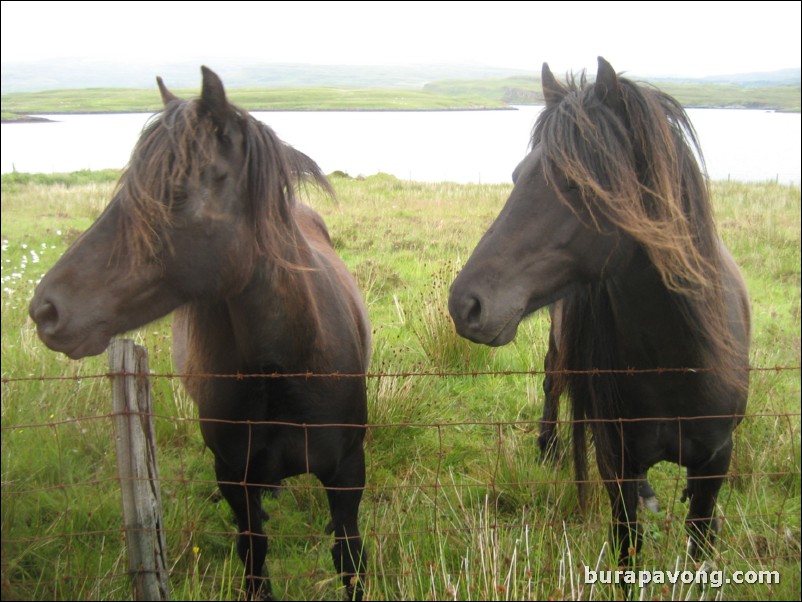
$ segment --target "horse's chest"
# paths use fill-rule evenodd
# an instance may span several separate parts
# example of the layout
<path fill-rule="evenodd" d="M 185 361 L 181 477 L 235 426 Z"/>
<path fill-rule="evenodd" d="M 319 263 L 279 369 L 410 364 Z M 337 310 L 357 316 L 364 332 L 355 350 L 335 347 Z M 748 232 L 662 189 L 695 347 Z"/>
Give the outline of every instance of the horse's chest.
<path fill-rule="evenodd" d="M 293 471 L 296 465 L 302 462 L 309 438 L 305 425 L 314 420 L 303 411 L 308 407 L 306 401 L 313 394 L 281 377 L 268 377 L 235 379 L 233 385 L 219 387 L 207 392 L 209 396 L 199 401 L 202 432 L 206 443 L 216 456 L 231 466 L 244 465 L 248 458 L 258 458 L 267 474 L 280 478 Z"/>

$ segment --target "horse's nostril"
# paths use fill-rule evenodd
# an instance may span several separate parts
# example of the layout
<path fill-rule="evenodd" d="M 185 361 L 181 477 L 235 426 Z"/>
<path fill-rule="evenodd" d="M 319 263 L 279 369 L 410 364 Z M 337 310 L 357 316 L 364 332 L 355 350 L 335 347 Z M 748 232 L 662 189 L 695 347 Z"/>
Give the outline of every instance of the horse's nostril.
<path fill-rule="evenodd" d="M 481 303 L 477 297 L 470 297 L 466 302 L 466 310 L 465 314 L 466 324 L 475 325 L 479 323 L 481 319 L 482 308 Z"/>
<path fill-rule="evenodd" d="M 59 315 L 58 311 L 55 305 L 47 301 L 45 301 L 38 306 L 33 313 L 32 317 L 41 330 L 45 331 L 54 329 L 58 323 Z"/>

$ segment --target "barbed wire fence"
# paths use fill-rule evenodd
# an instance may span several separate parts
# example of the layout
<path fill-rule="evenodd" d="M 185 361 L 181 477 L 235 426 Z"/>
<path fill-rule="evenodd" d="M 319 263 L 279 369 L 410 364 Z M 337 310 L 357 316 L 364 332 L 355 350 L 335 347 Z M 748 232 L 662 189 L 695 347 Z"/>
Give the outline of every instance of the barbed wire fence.
<path fill-rule="evenodd" d="M 518 450 L 510 441 L 510 432 L 537 430 L 540 420 L 527 420 L 371 423 L 364 427 L 368 434 L 415 429 L 435 433 L 432 460 L 422 475 L 388 484 L 368 481 L 364 491 L 376 502 L 361 520 L 366 526 L 362 537 L 375 542 L 381 556 L 390 539 L 407 542 L 436 533 L 444 537 L 459 537 L 472 527 L 443 519 L 466 495 L 486 499 L 485 527 L 492 533 L 502 525 L 495 514 L 504 496 L 540 488 L 551 490 L 554 496 L 577 482 L 546 468 L 547 475 L 511 479 L 501 466 L 505 461 L 538 463 L 536 457 L 510 459 Z M 65 554 L 88 541 L 129 541 L 139 530 L 177 540 L 197 558 L 194 544 L 198 536 L 234 538 L 235 529 L 205 526 L 187 509 L 182 516 L 154 526 L 109 525 L 106 529 L 69 529 L 60 531 L 55 524 L 36 537 L 8 537 L 4 517 L 3 550 L 3 589 L 24 586 L 42 586 L 19 577 L 19 567 L 7 567 L 6 552 L 16 547 L 46 547 L 53 541 L 64 542 Z M 178 489 L 210 492 L 216 490 L 217 480 L 188 476 L 183 466 L 178 475 L 99 475 L 92 480 L 55 482 L 44 486 L 3 481 L 4 498 L 32 499 L 56 494 L 69 508 L 70 490 L 76 495 L 89 495 L 97 487 L 125 487 L 127 480 L 167 489 L 167 505 L 176 501 Z M 790 499 L 764 512 L 725 515 L 727 521 L 764 521 L 773 523 L 777 541 L 756 542 L 757 561 L 798 561 L 800 512 L 797 500 Z M 546 370 L 502 371 L 419 371 L 356 374 L 193 374 L 191 378 L 366 378 L 370 379 L 475 378 L 486 376 L 543 376 Z M 475 430 L 484 440 L 488 458 L 485 479 L 464 480 L 453 473 L 454 462 L 444 461 L 450 450 L 449 436 Z M 426 528 L 391 527 L 380 509 L 382 500 L 410 490 L 431 509 L 432 523 Z M 33 424 L 3 424 L 3 448 L 7 436 L 20 435 L 48 429 L 58 441 L 60 429 L 91 427 L 113 433 L 120 429 L 109 426 L 120 417 L 120 410 L 88 416 L 71 417 Z M 1 379 L 4 386 L 30 381 L 73 381 L 135 379 L 180 379 L 182 374 L 150 373 L 147 367 L 76 376 L 28 376 Z M 794 459 L 798 454 L 800 412 L 747 413 L 742 416 L 701 416 L 682 420 L 730 417 L 770 423 L 767 429 L 785 425 L 777 437 L 788 436 L 794 447 Z M 91 582 L 87 590 L 104 589 L 111 582 L 126 581 L 137 573 L 136 565 L 125 570 L 122 558 L 118 558 L 115 570 L 98 573 L 76 567 L 57 578 L 63 581 Z M 737 450 L 728 479 L 799 479 L 799 462 L 792 462 L 787 470 L 757 471 L 738 465 Z M 202 419 L 161 414 L 151 411 L 128 411 L 138 420 L 165 425 L 199 425 Z M 320 528 L 297 532 L 269 531 L 270 539 L 298 540 L 325 546 L 331 539 Z M 270 574 L 273 582 L 301 577 L 324 580 L 332 578 L 330 567 L 322 563 L 311 571 L 293 572 L 291 567 Z M 532 502 L 529 511 L 529 522 L 523 528 L 565 530 L 564 519 L 549 511 L 539 518 Z M 673 488 L 672 500 L 679 499 L 685 479 L 678 470 L 673 474 L 653 477 L 662 489 Z M 281 485 L 296 496 L 313 495 L 323 492 L 323 486 L 310 479 Z M 558 371 L 564 373 L 600 374 L 610 372 L 656 374 L 699 369 L 689 369 Z M 582 518 L 583 529 L 599 529 L 604 535 L 611 522 L 600 515 Z M 388 566 L 368 574 L 368 578 L 395 579 L 411 571 Z M 167 558 L 170 578 L 197 579 L 194 573 Z M 780 374 L 801 371 L 799 366 L 745 367 L 747 371 Z M 343 425 L 292 425 L 306 429 Z M 44 584 L 46 590 L 59 591 L 64 585 Z M 596 473 L 587 480 L 593 484 L 603 483 Z M 572 421 L 558 419 L 558 425 L 568 427 Z M 371 453 L 368 439 L 368 470 L 370 475 Z M 421 566 L 413 570 L 431 571 L 433 566 Z M 674 516 L 663 519 L 676 523 Z"/>

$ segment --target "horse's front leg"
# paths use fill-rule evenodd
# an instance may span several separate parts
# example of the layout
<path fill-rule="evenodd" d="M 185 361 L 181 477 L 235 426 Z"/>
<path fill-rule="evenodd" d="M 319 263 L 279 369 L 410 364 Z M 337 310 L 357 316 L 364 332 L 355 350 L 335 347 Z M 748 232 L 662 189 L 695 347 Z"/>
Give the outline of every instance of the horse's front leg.
<path fill-rule="evenodd" d="M 365 483 L 365 465 L 363 448 L 360 441 L 354 447 L 346 459 L 341 462 L 335 475 L 321 480 L 326 488 L 332 519 L 330 524 L 335 536 L 335 543 L 332 549 L 332 556 L 336 571 L 341 574 L 346 591 L 346 600 L 362 600 L 364 593 L 365 567 L 367 559 L 358 527 L 358 512 Z"/>
<path fill-rule="evenodd" d="M 237 553 L 245 568 L 247 596 L 248 600 L 273 600 L 272 590 L 269 578 L 263 573 L 268 547 L 268 543 L 262 524 L 264 514 L 261 505 L 261 496 L 262 488 L 257 484 L 242 484 L 245 479 L 243 471 L 232 470 L 220 460 L 216 460 L 216 474 L 220 490 L 234 512 L 239 532 L 237 538 Z"/>

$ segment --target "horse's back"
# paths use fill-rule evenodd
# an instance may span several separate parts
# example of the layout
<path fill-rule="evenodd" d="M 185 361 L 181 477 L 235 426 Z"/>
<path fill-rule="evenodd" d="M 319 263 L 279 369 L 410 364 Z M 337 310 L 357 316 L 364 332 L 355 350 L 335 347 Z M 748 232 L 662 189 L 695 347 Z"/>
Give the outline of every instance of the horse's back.
<path fill-rule="evenodd" d="M 732 352 L 733 358 L 732 362 L 737 372 L 732 377 L 736 387 L 732 402 L 734 412 L 740 416 L 745 412 L 748 392 L 749 372 L 749 351 L 751 340 L 751 310 L 747 286 L 742 273 L 728 249 L 722 242 L 720 246 L 721 252 L 721 263 L 727 319 L 734 348 Z"/>
<path fill-rule="evenodd" d="M 317 301 L 324 306 L 318 310 L 336 314 L 339 307 L 343 310 L 349 321 L 348 328 L 357 334 L 359 344 L 361 348 L 360 372 L 367 371 L 371 355 L 371 330 L 367 310 L 355 278 L 335 250 L 327 227 L 322 217 L 311 207 L 299 203 L 294 210 L 297 222 L 315 256 L 314 260 L 317 265 L 318 272 L 313 280 L 318 288 Z"/>
<path fill-rule="evenodd" d="M 741 271 L 727 247 L 721 241 L 720 248 L 726 301 L 729 321 L 732 325 L 732 333 L 739 344 L 743 344 L 748 350 L 751 336 L 751 310 L 746 282 Z"/>

